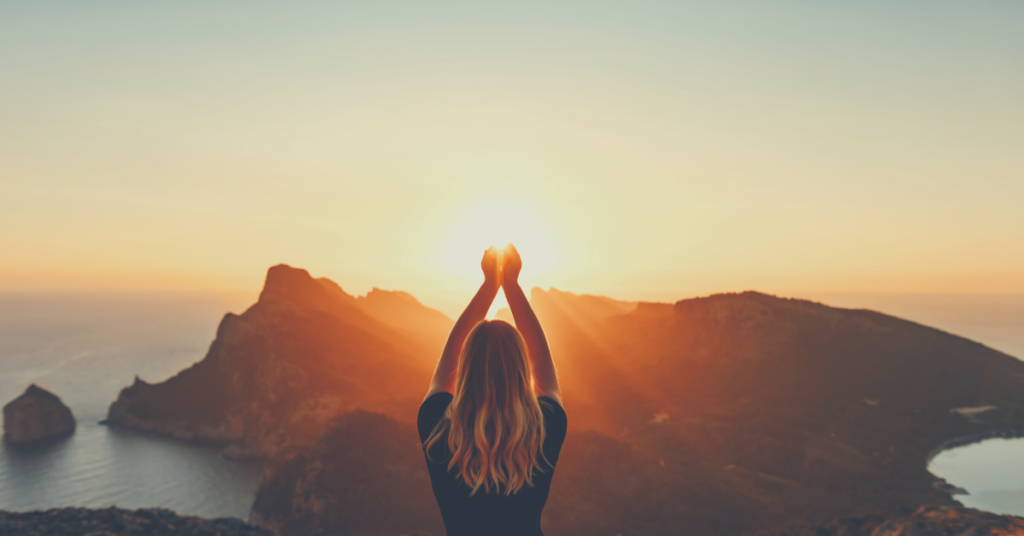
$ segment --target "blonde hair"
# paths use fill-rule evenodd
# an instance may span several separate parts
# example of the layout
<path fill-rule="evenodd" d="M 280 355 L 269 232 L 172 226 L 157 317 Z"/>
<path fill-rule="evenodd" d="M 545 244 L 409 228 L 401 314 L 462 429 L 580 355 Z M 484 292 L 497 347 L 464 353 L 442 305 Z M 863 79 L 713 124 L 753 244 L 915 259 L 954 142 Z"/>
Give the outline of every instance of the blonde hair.
<path fill-rule="evenodd" d="M 483 320 L 475 326 L 466 339 L 458 363 L 454 396 L 443 418 L 431 433 L 423 447 L 428 451 L 448 430 L 447 445 L 452 455 L 448 464 L 471 490 L 470 496 L 483 487 L 485 493 L 503 491 L 505 495 L 513 495 L 525 485 L 533 486 L 533 469 L 543 472 L 538 456 L 547 462 L 541 449 L 545 436 L 541 407 L 533 388 L 532 371 L 523 337 L 515 327 L 501 320 Z"/>

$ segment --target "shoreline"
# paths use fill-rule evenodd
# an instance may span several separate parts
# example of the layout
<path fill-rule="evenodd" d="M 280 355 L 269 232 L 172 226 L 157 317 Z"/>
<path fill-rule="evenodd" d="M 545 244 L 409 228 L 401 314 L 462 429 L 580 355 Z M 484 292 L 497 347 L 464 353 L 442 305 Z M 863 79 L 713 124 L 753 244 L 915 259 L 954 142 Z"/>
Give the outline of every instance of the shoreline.
<path fill-rule="evenodd" d="M 994 430 L 982 433 L 951 438 L 943 441 L 937 446 L 928 452 L 925 459 L 926 465 L 926 469 L 937 455 L 946 450 L 951 450 L 982 442 L 991 439 L 1017 439 L 1024 438 L 1024 429 L 1012 429 L 1008 430 Z"/>

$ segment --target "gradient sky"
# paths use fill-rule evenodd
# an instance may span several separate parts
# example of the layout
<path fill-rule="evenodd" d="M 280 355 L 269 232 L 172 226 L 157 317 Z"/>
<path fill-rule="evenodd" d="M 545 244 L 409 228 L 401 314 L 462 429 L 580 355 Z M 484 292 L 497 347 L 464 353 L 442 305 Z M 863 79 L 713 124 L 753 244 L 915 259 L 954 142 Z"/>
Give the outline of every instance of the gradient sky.
<path fill-rule="evenodd" d="M 434 2 L 12 1 L 0 2 L 0 289 L 258 289 L 267 267 L 282 261 L 334 279 L 353 294 L 377 287 L 407 290 L 446 311 L 473 290 L 479 255 L 491 242 L 515 241 L 525 257 L 524 284 L 631 298 L 756 289 L 771 292 L 1024 292 L 1024 3 L 1012 1 L 634 2 Z"/>

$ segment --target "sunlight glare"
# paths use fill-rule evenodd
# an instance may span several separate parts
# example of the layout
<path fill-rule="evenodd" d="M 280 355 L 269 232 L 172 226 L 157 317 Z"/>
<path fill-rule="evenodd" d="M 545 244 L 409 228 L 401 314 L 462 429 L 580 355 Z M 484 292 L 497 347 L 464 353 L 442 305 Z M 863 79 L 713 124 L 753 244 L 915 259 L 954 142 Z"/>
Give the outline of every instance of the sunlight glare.
<path fill-rule="evenodd" d="M 510 243 L 515 245 L 523 260 L 523 277 L 528 279 L 548 273 L 553 269 L 556 261 L 556 254 L 549 227 L 544 220 L 535 210 L 521 203 L 503 200 L 480 204 L 472 207 L 455 219 L 445 235 L 445 242 L 441 250 L 440 264 L 447 273 L 476 281 L 481 279 L 480 264 L 484 251 L 492 245 L 502 249 Z"/>

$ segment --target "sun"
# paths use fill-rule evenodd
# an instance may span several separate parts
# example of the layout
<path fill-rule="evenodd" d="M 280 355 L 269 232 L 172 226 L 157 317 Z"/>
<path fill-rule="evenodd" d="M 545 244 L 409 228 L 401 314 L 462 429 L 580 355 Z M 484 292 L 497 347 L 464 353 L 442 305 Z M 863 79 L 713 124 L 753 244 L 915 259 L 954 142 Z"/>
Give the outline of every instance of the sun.
<path fill-rule="evenodd" d="M 520 202 L 505 200 L 497 200 L 472 206 L 453 219 L 449 229 L 444 234 L 444 244 L 441 250 L 441 264 L 446 272 L 452 275 L 476 279 L 480 278 L 479 264 L 484 250 L 493 245 L 500 248 L 510 243 L 514 244 L 523 258 L 523 279 L 532 281 L 552 271 L 557 261 L 551 225 L 537 210 Z"/>

